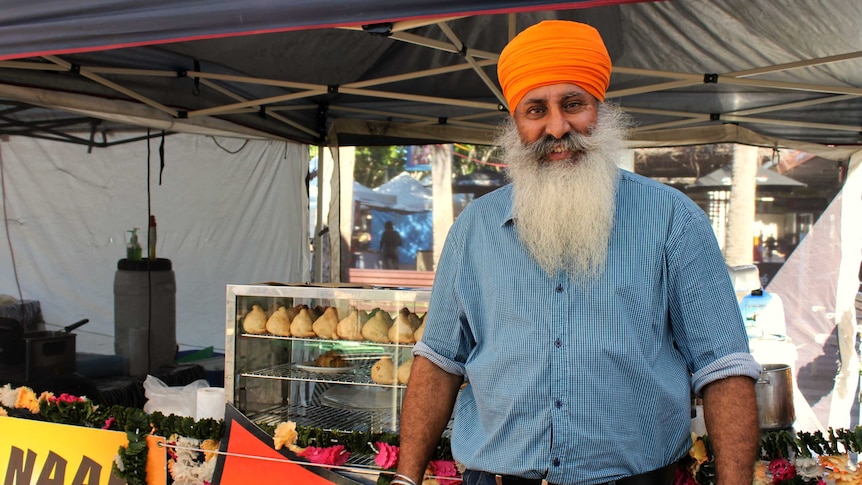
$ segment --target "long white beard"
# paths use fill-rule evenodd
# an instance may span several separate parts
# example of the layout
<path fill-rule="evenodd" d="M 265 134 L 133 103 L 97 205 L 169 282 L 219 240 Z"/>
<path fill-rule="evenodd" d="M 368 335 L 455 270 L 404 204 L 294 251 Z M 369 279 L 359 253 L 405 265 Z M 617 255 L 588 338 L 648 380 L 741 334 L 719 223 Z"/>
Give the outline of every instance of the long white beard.
<path fill-rule="evenodd" d="M 620 108 L 600 104 L 597 122 L 589 135 L 576 135 L 567 142 L 579 152 L 579 159 L 559 162 L 546 162 L 543 153 L 551 145 L 538 142 L 526 145 L 521 141 L 514 123 L 510 121 L 503 129 L 497 140 L 498 145 L 504 148 L 508 171 L 513 187 L 513 212 L 516 230 L 525 247 L 547 274 L 552 276 L 558 271 L 567 271 L 570 276 L 590 278 L 602 274 L 606 262 L 615 213 L 615 197 L 619 173 L 615 163 L 623 145 L 629 121 L 628 117 Z"/>

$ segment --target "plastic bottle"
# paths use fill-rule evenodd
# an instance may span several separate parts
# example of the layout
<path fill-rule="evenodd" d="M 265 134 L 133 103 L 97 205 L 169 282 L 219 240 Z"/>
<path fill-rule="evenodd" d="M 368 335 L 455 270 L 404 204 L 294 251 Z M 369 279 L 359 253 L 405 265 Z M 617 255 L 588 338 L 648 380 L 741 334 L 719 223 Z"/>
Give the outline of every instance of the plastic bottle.
<path fill-rule="evenodd" d="M 149 218 L 148 243 L 148 249 L 149 251 L 148 256 L 150 261 L 156 260 L 157 227 L 156 220 L 154 215 L 150 215 Z"/>
<path fill-rule="evenodd" d="M 127 259 L 131 261 L 140 261 L 142 257 L 142 249 L 139 243 L 137 233 L 138 228 L 134 228 L 131 230 L 125 232 L 131 233 L 130 239 L 127 245 Z"/>

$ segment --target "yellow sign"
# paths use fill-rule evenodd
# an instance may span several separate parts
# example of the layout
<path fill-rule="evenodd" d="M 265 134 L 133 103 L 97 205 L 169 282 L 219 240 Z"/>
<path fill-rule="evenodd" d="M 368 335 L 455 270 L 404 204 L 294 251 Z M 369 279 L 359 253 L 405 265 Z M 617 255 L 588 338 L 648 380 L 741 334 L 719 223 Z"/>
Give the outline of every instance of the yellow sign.
<path fill-rule="evenodd" d="M 3 485 L 124 485 L 124 481 L 112 474 L 112 465 L 119 447 L 129 444 L 124 432 L 57 424 L 9 417 L 0 417 L 0 477 Z M 158 441 L 164 442 L 164 438 L 148 437 L 147 485 L 161 485 L 166 483 L 166 460 L 164 447 L 158 445 Z"/>

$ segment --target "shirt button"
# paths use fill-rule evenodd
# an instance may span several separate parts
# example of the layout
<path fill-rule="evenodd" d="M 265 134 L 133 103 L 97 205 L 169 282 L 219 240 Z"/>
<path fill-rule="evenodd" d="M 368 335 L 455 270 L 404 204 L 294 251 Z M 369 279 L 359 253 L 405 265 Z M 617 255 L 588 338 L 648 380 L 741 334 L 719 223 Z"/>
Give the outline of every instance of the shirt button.
<path fill-rule="evenodd" d="M 560 348 L 562 346 L 562 342 L 561 339 L 558 338 L 554 340 L 554 345 L 556 348 Z"/>
<path fill-rule="evenodd" d="M 552 464 L 553 462 L 553 466 L 557 467 L 561 465 L 560 464 L 561 462 L 559 458 L 554 458 Z"/>
<path fill-rule="evenodd" d="M 561 400 L 557 399 L 558 400 L 555 400 L 554 404 L 556 408 L 560 408 L 562 407 L 562 403 Z"/>
<path fill-rule="evenodd" d="M 561 293 L 564 291 L 563 285 L 562 284 L 558 284 L 556 288 L 556 292 Z"/>

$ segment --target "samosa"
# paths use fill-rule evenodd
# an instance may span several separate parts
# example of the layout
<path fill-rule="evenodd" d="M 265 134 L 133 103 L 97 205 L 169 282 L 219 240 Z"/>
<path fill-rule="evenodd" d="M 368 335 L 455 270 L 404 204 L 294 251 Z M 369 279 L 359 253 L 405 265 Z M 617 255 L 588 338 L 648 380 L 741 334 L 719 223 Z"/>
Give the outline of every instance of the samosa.
<path fill-rule="evenodd" d="M 427 312 L 422 315 L 420 319 L 420 324 L 414 333 L 415 342 L 419 342 L 424 332 L 425 326 L 425 322 L 428 314 Z"/>
<path fill-rule="evenodd" d="M 423 321 L 419 327 L 418 327 L 414 333 L 414 342 L 419 342 L 424 332 L 425 326 L 425 322 Z"/>
<path fill-rule="evenodd" d="M 252 305 L 252 310 L 245 316 L 242 322 L 243 331 L 253 334 L 263 334 L 267 332 L 266 325 L 267 319 L 266 314 L 260 305 Z"/>
<path fill-rule="evenodd" d="M 322 315 L 325 309 L 325 308 L 319 305 L 318 305 L 314 307 L 308 307 L 310 316 L 312 317 L 312 321 L 314 321 Z"/>
<path fill-rule="evenodd" d="M 277 336 L 285 336 L 289 337 L 291 335 L 290 328 L 290 318 L 286 307 L 280 306 L 266 322 L 266 330 L 270 333 Z"/>
<path fill-rule="evenodd" d="M 313 329 L 313 321 L 309 309 L 303 308 L 290 324 L 290 331 L 293 337 L 302 337 L 306 338 L 311 337 L 315 337 L 316 335 Z"/>
<path fill-rule="evenodd" d="M 381 384 L 394 384 L 396 381 L 396 370 L 391 357 L 387 356 L 377 361 L 371 368 L 371 377 L 374 382 Z"/>
<path fill-rule="evenodd" d="M 361 331 L 362 325 L 360 322 L 360 313 L 365 313 L 361 310 L 352 310 L 350 314 L 339 322 L 336 328 L 337 335 L 342 339 L 346 340 L 359 341 L 363 340 L 362 332 Z"/>
<path fill-rule="evenodd" d="M 415 329 L 410 326 L 408 319 L 403 312 L 399 312 L 393 325 L 388 329 L 388 337 L 391 342 L 398 343 L 405 343 L 409 344 L 415 342 L 414 333 Z M 409 316 L 409 311 L 407 313 Z"/>
<path fill-rule="evenodd" d="M 336 340 L 339 338 L 336 332 L 336 329 L 339 322 L 336 307 L 327 307 L 319 318 L 315 320 L 312 326 L 313 331 L 319 338 Z"/>
<path fill-rule="evenodd" d="M 383 311 L 379 311 L 362 326 L 361 332 L 363 337 L 367 340 L 379 343 L 390 343 L 390 339 L 388 337 L 388 333 L 390 325 L 387 321 L 388 313 Z"/>
<path fill-rule="evenodd" d="M 289 320 L 290 321 L 292 322 L 294 318 L 298 315 L 303 306 L 302 304 L 299 304 L 292 307 L 286 309 L 286 313 Z"/>
<path fill-rule="evenodd" d="M 408 384 L 410 373 L 414 359 L 415 358 L 411 357 L 397 368 L 397 378 L 399 383 L 404 384 Z"/>
<path fill-rule="evenodd" d="M 408 321 L 410 325 L 414 331 L 418 329 L 421 325 L 422 324 L 422 320 L 416 313 L 410 312 L 408 316 Z"/>

